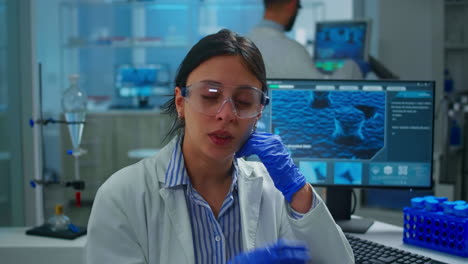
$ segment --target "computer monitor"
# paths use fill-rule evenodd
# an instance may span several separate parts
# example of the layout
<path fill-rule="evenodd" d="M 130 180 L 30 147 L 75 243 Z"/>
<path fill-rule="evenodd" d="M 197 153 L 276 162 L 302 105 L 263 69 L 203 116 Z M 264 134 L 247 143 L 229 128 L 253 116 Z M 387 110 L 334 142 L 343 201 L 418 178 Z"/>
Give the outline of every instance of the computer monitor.
<path fill-rule="evenodd" d="M 268 79 L 270 102 L 265 109 L 258 128 L 281 136 L 283 142 L 288 148 L 295 163 L 312 186 L 327 187 L 327 205 L 335 219 L 348 232 L 365 232 L 372 222 L 350 220 L 351 208 L 351 188 L 387 188 L 410 189 L 428 189 L 432 187 L 432 167 L 433 147 L 434 81 L 369 80 L 332 80 L 328 79 L 314 80 Z"/>
<path fill-rule="evenodd" d="M 370 29 L 370 22 L 366 20 L 344 20 L 342 21 L 329 21 L 317 22 L 316 25 L 314 51 L 314 61 L 317 69 L 325 73 L 332 73 L 343 66 L 345 60 L 367 61 L 368 57 L 368 52 Z"/>
<path fill-rule="evenodd" d="M 117 67 L 115 75 L 115 83 L 116 93 L 119 98 L 123 98 L 138 99 L 138 106 L 142 108 L 145 107 L 152 107 L 149 103 L 149 98 L 152 96 L 165 95 L 168 93 L 169 73 L 167 65 L 161 64 L 150 64 L 138 65 L 126 64 Z"/>

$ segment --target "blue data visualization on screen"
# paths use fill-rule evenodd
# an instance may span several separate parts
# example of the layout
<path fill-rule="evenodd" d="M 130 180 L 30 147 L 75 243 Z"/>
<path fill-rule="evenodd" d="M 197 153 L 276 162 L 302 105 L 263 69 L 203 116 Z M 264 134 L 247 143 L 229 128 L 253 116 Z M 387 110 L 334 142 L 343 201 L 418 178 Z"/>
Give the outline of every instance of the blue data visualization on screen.
<path fill-rule="evenodd" d="M 426 188 L 431 186 L 432 173 L 434 90 L 434 83 L 429 81 L 380 81 L 356 80 L 352 81 L 338 80 L 300 80 L 272 79 L 268 81 L 270 101 L 263 114 L 259 127 L 272 133 L 280 135 L 297 165 L 310 183 L 320 186 L 340 185 L 362 187 L 403 187 Z"/>
<path fill-rule="evenodd" d="M 344 60 L 348 59 L 363 60 L 367 60 L 367 45 L 368 23 L 364 21 L 342 21 L 338 22 L 320 22 L 316 24 L 316 30 L 314 52 L 314 59 L 317 61 Z"/>

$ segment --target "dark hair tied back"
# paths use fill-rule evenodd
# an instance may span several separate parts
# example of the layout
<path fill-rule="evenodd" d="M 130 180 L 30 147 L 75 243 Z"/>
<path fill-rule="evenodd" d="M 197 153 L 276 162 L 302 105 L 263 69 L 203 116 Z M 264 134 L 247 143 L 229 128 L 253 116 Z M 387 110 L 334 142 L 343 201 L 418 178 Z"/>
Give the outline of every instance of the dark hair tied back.
<path fill-rule="evenodd" d="M 207 36 L 203 38 L 191 48 L 179 67 L 175 79 L 175 85 L 178 87 L 185 87 L 187 84 L 187 80 L 191 72 L 204 62 L 213 57 L 227 55 L 240 56 L 247 69 L 260 81 L 262 85 L 261 89 L 267 93 L 265 66 L 260 52 L 253 42 L 247 38 L 241 36 L 234 32 L 227 29 L 223 29 L 218 32 Z M 184 120 L 178 118 L 175 102 L 175 95 L 163 105 L 163 113 L 168 114 L 175 120 L 164 140 L 177 134 L 181 134 L 185 126 Z"/>

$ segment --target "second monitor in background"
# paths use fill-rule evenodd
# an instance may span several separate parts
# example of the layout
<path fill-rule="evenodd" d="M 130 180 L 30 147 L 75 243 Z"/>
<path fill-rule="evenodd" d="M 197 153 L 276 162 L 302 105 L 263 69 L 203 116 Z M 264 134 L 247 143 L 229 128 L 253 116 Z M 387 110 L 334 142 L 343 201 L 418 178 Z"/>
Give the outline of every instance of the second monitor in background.
<path fill-rule="evenodd" d="M 366 20 L 347 20 L 345 21 L 331 21 L 317 22 L 316 27 L 314 51 L 314 62 L 317 69 L 325 74 L 331 74 L 343 66 L 346 60 L 353 60 L 359 65 L 360 63 L 368 60 L 369 39 L 370 31 L 370 22 Z"/>
<path fill-rule="evenodd" d="M 157 99 L 168 94 L 169 88 L 169 70 L 167 65 L 161 64 L 146 64 L 144 65 L 121 65 L 116 70 L 115 81 L 116 95 L 120 103 L 115 108 L 132 108 L 149 109 L 153 108 L 159 104 Z"/>

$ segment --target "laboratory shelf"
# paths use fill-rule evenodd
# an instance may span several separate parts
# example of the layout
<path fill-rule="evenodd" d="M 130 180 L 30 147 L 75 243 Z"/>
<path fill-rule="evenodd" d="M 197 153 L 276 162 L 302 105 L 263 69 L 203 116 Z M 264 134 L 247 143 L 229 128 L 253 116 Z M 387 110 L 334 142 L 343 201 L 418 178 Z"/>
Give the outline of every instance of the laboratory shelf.
<path fill-rule="evenodd" d="M 154 6 L 158 8 L 179 8 L 183 5 L 186 6 L 190 4 L 191 0 L 154 0 L 138 1 L 126 0 L 100 0 L 102 1 L 96 0 L 65 0 L 60 4 L 71 6 L 82 6 L 86 5 L 93 6 L 110 6 L 114 5 L 127 6 Z"/>
<path fill-rule="evenodd" d="M 91 43 L 87 44 L 66 44 L 62 47 L 68 49 L 102 48 L 181 48 L 186 47 L 188 42 L 173 43 L 167 42 L 156 42 L 152 43 L 150 42 L 146 43 L 142 42 L 143 43 L 126 43 L 104 44 Z"/>

